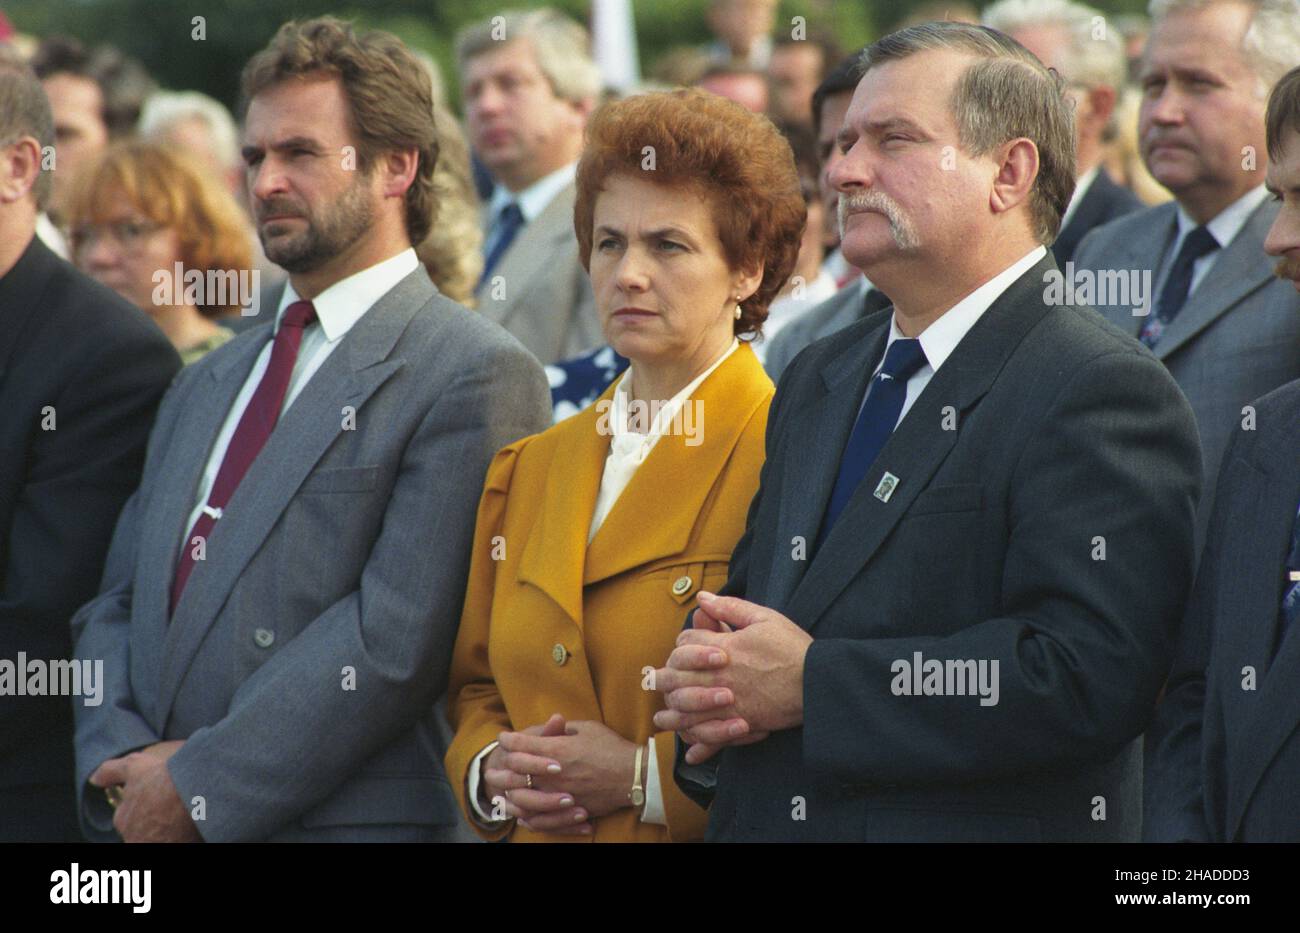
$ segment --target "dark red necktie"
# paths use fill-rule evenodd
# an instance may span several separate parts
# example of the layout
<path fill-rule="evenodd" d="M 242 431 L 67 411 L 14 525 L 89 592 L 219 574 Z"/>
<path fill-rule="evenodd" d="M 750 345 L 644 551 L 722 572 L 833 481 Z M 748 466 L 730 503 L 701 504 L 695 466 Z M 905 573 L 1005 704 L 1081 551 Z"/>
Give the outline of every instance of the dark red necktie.
<path fill-rule="evenodd" d="M 287 391 L 305 328 L 316 320 L 316 312 L 310 301 L 298 300 L 287 307 L 273 342 L 269 364 L 246 408 L 232 437 L 204 508 L 185 540 L 185 547 L 177 567 L 171 594 L 170 610 L 174 613 L 195 564 L 195 537 L 202 538 L 206 557 L 206 543 L 224 508 L 274 429 Z"/>

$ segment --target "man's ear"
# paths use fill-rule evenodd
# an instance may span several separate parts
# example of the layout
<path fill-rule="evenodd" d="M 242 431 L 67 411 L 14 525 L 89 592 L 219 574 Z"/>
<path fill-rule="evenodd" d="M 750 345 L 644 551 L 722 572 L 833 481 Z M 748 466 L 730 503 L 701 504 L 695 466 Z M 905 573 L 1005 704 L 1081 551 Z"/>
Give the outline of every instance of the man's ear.
<path fill-rule="evenodd" d="M 0 150 L 0 203 L 8 204 L 16 202 L 26 197 L 35 185 L 41 170 L 41 150 L 36 138 L 25 136 Z"/>
<path fill-rule="evenodd" d="M 403 198 L 413 183 L 418 172 L 419 160 L 419 151 L 414 148 L 389 151 L 382 156 L 383 178 L 383 197 Z"/>
<path fill-rule="evenodd" d="M 1087 102 L 1087 114 L 1085 118 L 1090 125 L 1095 127 L 1097 132 L 1101 132 L 1110 120 L 1117 105 L 1118 97 L 1116 89 L 1111 87 L 1099 86 L 1087 90 L 1082 98 Z"/>
<path fill-rule="evenodd" d="M 583 98 L 578 100 L 568 102 L 578 120 L 585 125 L 586 121 L 590 118 L 597 106 L 597 102 L 595 98 Z"/>
<path fill-rule="evenodd" d="M 1039 155 L 1036 145 L 1027 138 L 1021 137 L 1005 143 L 994 152 L 993 156 L 996 161 L 996 173 L 990 195 L 990 205 L 994 213 L 1005 213 L 1028 199 L 1039 170 Z"/>

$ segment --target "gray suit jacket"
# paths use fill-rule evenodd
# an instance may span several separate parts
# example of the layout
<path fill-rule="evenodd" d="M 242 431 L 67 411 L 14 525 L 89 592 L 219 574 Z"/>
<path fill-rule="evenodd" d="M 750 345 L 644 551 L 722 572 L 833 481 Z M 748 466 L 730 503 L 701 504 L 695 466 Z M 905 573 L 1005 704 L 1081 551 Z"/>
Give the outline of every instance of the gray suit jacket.
<path fill-rule="evenodd" d="M 778 333 L 767 350 L 764 367 L 773 382 L 779 382 L 781 375 L 795 356 L 812 343 L 836 332 L 870 315 L 893 306 L 879 289 L 871 288 L 863 297 L 859 280 L 846 286 Z"/>
<path fill-rule="evenodd" d="M 217 433 L 272 328 L 257 326 L 181 372 L 163 402 L 150 440 L 143 480 L 116 526 L 100 594 L 73 618 L 75 657 L 103 660 L 104 702 L 96 707 L 76 706 L 76 768 L 82 823 L 91 838 L 112 839 L 110 810 L 86 778 L 105 760 L 162 740 L 186 740 L 168 765 L 181 798 L 193 809 L 202 797 L 197 825 L 205 840 L 409 838 L 413 828 L 453 824 L 459 816 L 442 771 L 431 706 L 444 689 L 464 591 L 478 499 L 488 463 L 497 448 L 549 426 L 549 393 L 541 366 L 499 328 L 439 295 L 422 268 L 399 282 L 359 320 L 289 407 L 229 503 L 169 623 L 169 591 L 196 489 Z"/>
<path fill-rule="evenodd" d="M 1198 552 L 1204 537 L 1213 503 L 1219 465 L 1231 436 L 1242 427 L 1244 406 L 1300 375 L 1300 298 L 1290 284 L 1271 275 L 1272 263 L 1262 247 L 1279 205 L 1267 201 L 1255 210 L 1233 241 L 1225 246 L 1178 316 L 1168 326 L 1152 352 L 1165 363 L 1192 405 L 1201 438 L 1205 478 L 1197 525 Z M 1074 258 L 1076 270 L 1151 270 L 1153 291 L 1158 294 L 1160 264 L 1176 233 L 1176 204 L 1168 203 L 1129 215 L 1093 230 L 1081 243 Z M 1134 315 L 1132 306 L 1095 302 L 1099 311 L 1127 333 L 1137 336 L 1146 318 Z"/>
<path fill-rule="evenodd" d="M 578 259 L 573 216 L 576 191 L 572 183 L 557 194 L 541 214 L 525 225 L 476 294 L 479 313 L 508 330 L 545 365 L 576 356 L 604 344 L 588 276 Z M 490 220 L 484 211 L 485 224 Z"/>

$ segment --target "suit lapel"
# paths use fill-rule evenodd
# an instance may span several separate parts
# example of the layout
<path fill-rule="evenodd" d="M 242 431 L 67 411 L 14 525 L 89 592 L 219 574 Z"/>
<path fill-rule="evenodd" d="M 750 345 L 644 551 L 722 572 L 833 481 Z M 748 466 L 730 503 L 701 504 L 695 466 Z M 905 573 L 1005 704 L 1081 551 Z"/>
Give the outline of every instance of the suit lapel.
<path fill-rule="evenodd" d="M 800 536 L 805 543 L 805 555 L 810 557 L 839 468 L 840 459 L 877 362 L 882 358 L 889 331 L 890 316 L 886 316 L 822 369 L 820 392 L 802 411 L 792 411 L 785 421 L 789 435 L 778 455 L 784 458 L 780 484 L 777 527 L 779 541 L 785 542 Z M 776 551 L 768 570 L 767 599 L 773 607 L 783 606 L 808 571 L 809 560 L 790 560 L 783 546 Z"/>
<path fill-rule="evenodd" d="M 1221 252 L 1190 296 L 1182 310 L 1165 329 L 1154 350 L 1157 358 L 1166 359 L 1252 292 L 1262 287 L 1273 278 L 1263 248 L 1264 240 L 1277 212 L 1277 205 L 1266 201 L 1253 212 L 1235 238 Z"/>
<path fill-rule="evenodd" d="M 1250 799 L 1269 763 L 1300 722 L 1300 690 L 1296 689 L 1295 672 L 1300 669 L 1300 632 L 1289 630 L 1274 658 L 1273 649 L 1277 637 L 1284 568 L 1300 494 L 1300 471 L 1294 445 L 1300 433 L 1300 408 L 1290 413 L 1289 423 L 1269 433 L 1251 458 L 1258 473 L 1254 478 L 1257 488 L 1254 513 L 1240 517 L 1254 532 L 1255 552 L 1238 561 L 1236 572 L 1228 577 L 1234 589 L 1220 604 L 1240 608 L 1233 618 L 1243 632 L 1240 651 L 1225 668 L 1225 676 L 1236 679 L 1244 666 L 1250 665 L 1260 672 L 1255 696 L 1237 695 L 1225 707 L 1225 732 L 1228 738 L 1227 771 L 1237 777 L 1230 783 L 1226 811 L 1228 839 L 1235 837 Z"/>
<path fill-rule="evenodd" d="M 201 480 L 215 439 L 262 349 L 271 340 L 271 328 L 261 324 L 247 340 L 230 344 L 228 353 L 224 348 L 203 361 L 207 371 L 198 375 L 190 394 L 191 404 L 175 416 L 176 427 L 167 452 L 166 469 L 159 472 L 159 484 L 140 530 L 141 565 L 146 569 L 132 598 L 150 629 L 141 643 L 157 655 L 156 663 L 146 668 L 163 670 L 164 646 L 170 634 L 170 590 Z M 162 707 L 151 710 L 155 727 L 161 732 Z"/>
<path fill-rule="evenodd" d="M 366 312 L 315 373 L 285 413 L 232 496 L 207 545 L 208 559 L 195 568 L 167 631 L 160 697 L 160 711 L 167 711 L 198 648 L 246 566 L 265 541 L 295 493 L 342 430 L 345 405 L 354 409 L 360 419 L 366 400 L 404 364 L 387 358 L 411 319 L 436 293 L 422 268 L 408 275 Z M 206 435 L 206 449 L 210 449 L 215 432 L 228 411 L 231 399 L 204 417 L 217 426 Z M 187 500 L 180 513 L 186 515 L 192 503 Z"/>
<path fill-rule="evenodd" d="M 550 280 L 550 267 L 557 251 L 568 245 L 573 237 L 573 212 L 576 195 L 575 185 L 571 183 L 556 195 L 542 212 L 522 228 L 495 268 L 492 277 L 501 276 L 505 284 L 505 297 L 500 300 L 493 299 L 491 278 L 477 290 L 478 311 L 490 320 L 505 327 L 516 315 L 535 307 L 536 294 L 528 290 L 528 283 Z M 538 313 L 553 316 L 558 309 L 538 309 Z"/>
<path fill-rule="evenodd" d="M 1105 267 L 1116 270 L 1150 270 L 1153 294 L 1149 295 L 1150 313 L 1154 314 L 1160 281 L 1161 263 L 1176 233 L 1176 205 L 1171 202 L 1153 210 L 1148 224 L 1142 225 L 1154 232 L 1151 236 L 1133 236 L 1123 241 L 1113 256 L 1103 253 L 1098 259 Z M 1136 338 L 1149 318 L 1135 314 L 1132 305 L 1111 305 L 1099 303 L 1095 306 L 1108 320 L 1126 333 Z"/>
<path fill-rule="evenodd" d="M 698 433 L 694 441 L 683 434 L 662 435 L 614 505 L 589 545 L 583 583 L 591 584 L 652 561 L 682 553 L 689 544 L 705 504 L 753 413 L 769 396 L 772 386 L 748 343 L 743 344 L 706 379 L 686 404 L 702 414 L 692 423 L 685 420 L 688 414 L 683 408 L 683 427 L 690 424 Z M 646 503 L 654 503 L 655 521 L 646 523 Z"/>
<path fill-rule="evenodd" d="M 611 399 L 614 389 L 611 385 L 597 402 L 553 428 L 553 455 L 549 461 L 544 493 L 535 527 L 529 535 L 520 559 L 519 580 L 542 590 L 578 627 L 582 625 L 582 597 L 584 557 L 588 547 L 587 538 L 609 446 L 609 435 L 603 432 L 602 402 Z"/>
<path fill-rule="evenodd" d="M 966 412 L 986 393 L 1023 337 L 1049 310 L 1041 294 L 1044 273 L 1056 267 L 1050 253 L 1013 283 L 983 314 L 921 393 L 855 491 L 793 593 L 785 614 L 809 630 L 867 562 L 868 563 L 956 444 Z M 900 480 L 886 501 L 876 498 L 874 491 L 886 471 Z M 822 420 L 823 437 L 848 438 L 843 426 Z M 958 414 L 958 430 L 944 430 L 944 407 L 953 406 Z M 822 488 L 827 480 L 819 476 L 818 498 L 822 512 L 830 490 Z M 829 392 L 838 375 L 833 363 L 826 380 Z M 848 384 L 865 390 L 865 380 L 853 379 Z M 861 392 L 851 402 L 860 402 Z"/>

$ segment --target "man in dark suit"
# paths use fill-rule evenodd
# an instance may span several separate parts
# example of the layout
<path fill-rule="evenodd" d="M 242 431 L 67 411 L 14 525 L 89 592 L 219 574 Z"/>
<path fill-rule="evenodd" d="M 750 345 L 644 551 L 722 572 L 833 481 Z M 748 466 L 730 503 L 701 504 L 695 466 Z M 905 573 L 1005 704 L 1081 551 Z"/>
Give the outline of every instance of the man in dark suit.
<path fill-rule="evenodd" d="M 764 368 L 776 383 L 787 366 L 809 344 L 889 306 L 889 299 L 856 269 L 846 263 L 837 244 L 822 266 L 837 280 L 838 292 L 777 333 L 765 353 Z M 838 208 L 839 194 L 829 182 L 829 174 L 843 155 L 836 144 L 836 139 L 861 75 L 861 50 L 843 61 L 821 82 L 811 98 L 820 167 L 819 186 L 827 218 L 835 225 L 838 245 Z"/>
<path fill-rule="evenodd" d="M 668 705 L 655 722 L 682 737 L 675 777 L 686 792 L 710 807 L 709 840 L 1136 840 L 1140 832 L 1141 735 L 1164 677 L 1193 569 L 1192 529 L 1200 466 L 1193 414 L 1173 381 L 1150 353 L 1084 306 L 1050 300 L 1043 284 L 1059 274 L 1047 251 L 1073 187 L 1072 120 L 1058 80 L 1011 38 L 982 27 L 946 22 L 909 27 L 874 44 L 840 139 L 846 155 L 832 176 L 843 197 L 845 254 L 895 300 L 889 324 L 864 321 L 810 347 L 787 370 L 770 413 L 766 464 L 722 596 L 707 594 L 656 681 Z"/>
<path fill-rule="evenodd" d="M 1000 0 L 982 11 L 981 22 L 1014 38 L 1067 80 L 1074 103 L 1076 142 L 1076 188 L 1051 249 L 1059 269 L 1065 269 L 1081 240 L 1091 229 L 1139 209 L 1142 204 L 1131 191 L 1113 182 L 1102 166 L 1103 138 L 1112 118 L 1125 77 L 1126 63 L 1122 42 L 1117 29 L 1097 30 L 1097 23 L 1104 18 L 1099 10 L 1071 0 Z"/>
<path fill-rule="evenodd" d="M 94 667 L 54 677 L 71 652 L 68 622 L 79 605 L 94 595 L 117 514 L 139 481 L 147 438 L 160 398 L 181 363 L 159 330 L 141 312 L 55 256 L 35 235 L 37 217 L 49 195 L 51 178 L 40 166 L 55 137 L 49 105 L 34 73 L 0 46 L 0 230 L 0 428 L 0 841 L 65 841 L 79 839 L 73 796 L 72 704 L 94 703 L 102 686 Z M 55 694 L 56 689 L 74 687 L 79 695 Z"/>
<path fill-rule="evenodd" d="M 1262 88 L 1271 87 L 1300 57 L 1300 34 L 1294 3 L 1248 4 L 1225 0 L 1169 5 L 1156 19 L 1141 63 L 1142 100 L 1138 122 L 1143 159 L 1154 178 L 1175 193 L 1175 201 L 1128 215 L 1092 231 L 1077 248 L 1073 280 L 1102 282 L 1111 276 L 1145 279 L 1143 302 L 1130 289 L 1098 289 L 1092 303 L 1110 322 L 1145 342 L 1170 371 L 1194 408 L 1200 435 L 1205 473 L 1197 523 L 1198 550 L 1211 514 L 1219 463 L 1247 404 L 1300 375 L 1300 299 L 1287 284 L 1275 278 L 1263 250 L 1264 238 L 1278 210 L 1263 187 L 1267 166 Z"/>
<path fill-rule="evenodd" d="M 1218 494 L 1176 663 L 1149 742 L 1144 837 L 1150 841 L 1300 841 L 1300 814 L 1295 801 L 1300 780 L 1300 474 L 1300 382 L 1296 380 L 1256 401 L 1234 429 L 1221 469 Z M 1276 274 L 1300 291 L 1300 67 L 1289 72 L 1273 90 L 1267 111 L 1268 187 L 1283 202 L 1265 243 L 1267 253 L 1278 258 Z"/>

